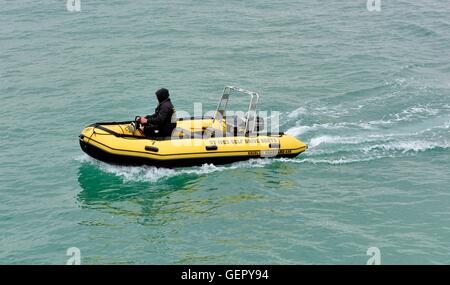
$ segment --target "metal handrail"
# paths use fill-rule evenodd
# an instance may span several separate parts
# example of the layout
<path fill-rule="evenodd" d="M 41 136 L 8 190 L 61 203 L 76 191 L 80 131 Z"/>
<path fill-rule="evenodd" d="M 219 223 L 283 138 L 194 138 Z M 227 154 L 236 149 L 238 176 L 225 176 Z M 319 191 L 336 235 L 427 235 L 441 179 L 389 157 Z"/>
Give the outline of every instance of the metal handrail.
<path fill-rule="evenodd" d="M 229 97 L 233 91 L 240 93 L 245 94 L 250 96 L 250 102 L 247 115 L 246 117 L 245 132 L 250 134 L 255 133 L 256 124 L 257 118 L 257 111 L 260 95 L 256 92 L 255 92 L 238 87 L 234 86 L 226 86 L 224 89 L 223 94 L 219 101 L 217 109 L 213 121 L 213 125 L 218 118 L 219 114 L 221 121 L 225 115 L 227 104 L 228 106 Z M 253 125 L 250 127 L 251 117 L 253 117 Z"/>

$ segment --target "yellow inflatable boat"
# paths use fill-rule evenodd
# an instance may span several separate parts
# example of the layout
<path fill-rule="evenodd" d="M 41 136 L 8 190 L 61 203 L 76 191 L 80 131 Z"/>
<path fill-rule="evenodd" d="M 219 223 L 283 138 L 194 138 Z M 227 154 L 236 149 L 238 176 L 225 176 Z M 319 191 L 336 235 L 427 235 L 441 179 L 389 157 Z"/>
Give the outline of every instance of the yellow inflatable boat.
<path fill-rule="evenodd" d="M 294 137 L 281 133 L 272 133 L 262 132 L 262 120 L 257 115 L 257 106 L 260 94 L 236 87 L 227 86 L 225 89 L 214 116 L 210 118 L 199 118 L 177 119 L 177 127 L 170 138 L 147 138 L 140 131 L 130 127 L 132 121 L 122 122 L 114 122 L 96 123 L 86 127 L 81 133 L 79 137 L 80 146 L 83 151 L 96 159 L 110 163 L 130 165 L 152 165 L 160 167 L 181 167 L 199 165 L 207 163 L 218 164 L 223 164 L 255 158 L 267 157 L 271 158 L 278 157 L 294 157 L 307 150 L 307 145 Z M 234 116 L 230 118 L 225 116 L 229 98 L 232 93 L 246 94 L 250 96 L 250 105 L 247 114 L 243 117 Z"/>

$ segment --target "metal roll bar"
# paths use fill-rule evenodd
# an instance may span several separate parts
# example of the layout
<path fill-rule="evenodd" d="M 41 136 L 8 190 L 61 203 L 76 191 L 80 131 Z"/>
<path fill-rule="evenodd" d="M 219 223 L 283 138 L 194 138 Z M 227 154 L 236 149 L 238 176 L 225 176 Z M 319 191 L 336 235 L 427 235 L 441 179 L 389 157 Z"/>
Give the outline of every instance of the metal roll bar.
<path fill-rule="evenodd" d="M 223 94 L 220 100 L 213 120 L 213 124 L 218 119 L 222 120 L 225 116 L 226 110 L 230 96 L 233 91 L 241 94 L 245 94 L 250 96 L 250 102 L 247 114 L 245 120 L 245 134 L 251 134 L 255 133 L 256 124 L 257 118 L 257 111 L 259 100 L 260 95 L 256 92 L 250 91 L 239 87 L 231 86 L 226 86 L 223 92 Z"/>

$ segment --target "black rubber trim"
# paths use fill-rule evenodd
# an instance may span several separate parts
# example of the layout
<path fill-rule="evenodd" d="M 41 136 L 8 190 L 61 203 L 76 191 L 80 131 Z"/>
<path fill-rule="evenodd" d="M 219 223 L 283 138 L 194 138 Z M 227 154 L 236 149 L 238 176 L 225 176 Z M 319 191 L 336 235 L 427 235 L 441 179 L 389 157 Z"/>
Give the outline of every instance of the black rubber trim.
<path fill-rule="evenodd" d="M 134 121 L 122 121 L 120 122 L 97 122 L 93 124 L 89 125 L 89 127 L 93 127 L 97 125 L 114 125 L 129 124 L 133 122 Z"/>
<path fill-rule="evenodd" d="M 256 137 L 262 136 L 275 137 L 273 136 L 281 137 L 285 135 L 285 133 L 283 132 L 280 132 L 276 133 L 257 133 Z M 251 137 L 248 133 L 246 136 L 250 136 Z"/>
<path fill-rule="evenodd" d="M 213 151 L 218 150 L 218 147 L 216 146 L 206 146 L 206 150 L 209 151 Z"/>
<path fill-rule="evenodd" d="M 93 141 L 105 147 L 113 150 L 137 153 L 148 154 L 147 152 L 140 151 L 136 151 L 123 149 L 119 149 L 113 148 L 100 142 L 95 140 L 95 139 L 90 138 L 89 141 Z M 216 152 L 213 154 L 222 153 L 239 153 L 258 152 L 262 150 L 246 150 L 244 151 L 226 151 Z M 159 154 L 155 153 L 152 155 L 161 156 L 167 156 L 165 157 L 171 156 L 175 156 L 180 155 L 180 153 L 174 154 Z M 182 153 L 182 155 L 192 155 L 205 154 L 205 152 L 199 152 L 195 153 Z M 292 149 L 289 150 L 293 151 L 301 150 L 305 150 L 308 148 L 306 147 L 300 147 L 302 148 Z M 80 140 L 80 143 L 85 141 Z M 90 145 L 92 144 L 86 143 Z"/>
<path fill-rule="evenodd" d="M 259 155 L 247 156 L 219 157 L 194 158 L 184 159 L 163 160 L 141 157 L 135 157 L 127 155 L 123 155 L 113 154 L 80 140 L 80 145 L 82 150 L 89 155 L 99 160 L 110 163 L 122 165 L 150 165 L 160 167 L 176 168 L 177 167 L 200 166 L 206 163 L 211 163 L 215 165 L 226 164 L 239 161 L 243 161 L 254 158 L 261 158 Z M 292 158 L 297 156 L 300 154 L 290 154 L 288 155 L 279 155 L 276 157 L 285 157 Z"/>
<path fill-rule="evenodd" d="M 89 125 L 88 127 L 97 128 L 117 137 L 124 138 L 128 138 L 141 139 L 150 140 L 163 141 L 170 140 L 173 138 L 171 137 L 154 137 L 138 136 L 118 133 L 110 129 L 103 126 L 104 125 L 115 125 L 131 123 L 132 122 L 116 122 L 118 123 L 112 122 L 108 122 L 104 123 L 97 123 Z"/>
<path fill-rule="evenodd" d="M 212 119 L 215 119 L 212 117 L 202 117 L 199 116 L 195 117 L 181 118 L 177 119 L 177 121 L 181 121 L 196 120 Z"/>
<path fill-rule="evenodd" d="M 103 126 L 104 125 L 115 125 L 112 123 L 97 123 L 87 126 L 102 130 L 108 133 L 117 137 L 124 138 L 144 139 L 149 140 L 167 140 L 170 138 L 155 138 L 142 136 L 138 136 L 125 134 L 121 134 L 114 131 Z M 125 124 L 128 122 L 119 122 L 116 124 Z"/>
<path fill-rule="evenodd" d="M 269 148 L 280 149 L 281 147 L 279 143 L 271 143 L 270 145 L 269 143 Z"/>
<path fill-rule="evenodd" d="M 159 148 L 152 146 L 145 146 L 145 150 L 153 152 L 158 152 L 159 150 Z"/>
<path fill-rule="evenodd" d="M 195 116 L 191 116 L 193 117 L 179 118 L 178 117 L 177 121 L 196 120 L 209 119 L 215 119 L 212 117 L 207 117 Z M 117 122 L 113 121 L 115 122 L 99 122 L 94 124 L 98 124 L 111 125 L 124 124 L 128 124 L 132 122 L 133 121 L 127 121 Z"/>
<path fill-rule="evenodd" d="M 126 138 L 126 137 L 130 138 L 141 139 L 160 140 L 159 141 L 165 140 L 169 140 L 172 138 L 170 137 L 160 137 L 154 138 L 142 136 L 138 136 L 123 134 L 118 133 L 107 128 L 102 125 L 111 125 L 130 124 L 131 122 L 132 121 L 127 121 L 125 122 L 107 122 L 95 123 L 88 126 L 89 127 L 100 129 L 104 131 L 117 137 L 122 137 Z M 285 135 L 285 133 L 281 132 L 277 133 L 258 133 L 254 136 L 257 137 L 262 136 L 275 137 L 273 136 L 281 137 Z M 245 137 L 252 137 L 251 135 L 247 134 L 246 133 Z"/>

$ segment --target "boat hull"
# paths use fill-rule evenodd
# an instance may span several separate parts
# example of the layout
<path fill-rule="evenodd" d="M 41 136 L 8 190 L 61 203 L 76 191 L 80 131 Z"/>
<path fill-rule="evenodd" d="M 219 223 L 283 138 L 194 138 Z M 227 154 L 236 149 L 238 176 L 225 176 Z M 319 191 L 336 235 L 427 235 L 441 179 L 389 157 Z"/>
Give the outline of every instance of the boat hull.
<path fill-rule="evenodd" d="M 126 124 L 103 125 L 95 124 L 84 129 L 80 135 L 79 141 L 81 149 L 90 156 L 101 161 L 113 164 L 128 165 L 148 165 L 169 168 L 195 166 L 206 164 L 220 165 L 257 158 L 294 158 L 307 149 L 307 145 L 295 138 L 284 134 L 268 135 L 253 137 L 186 138 L 176 139 L 150 139 L 138 134 L 126 133 Z"/>
<path fill-rule="evenodd" d="M 167 160 L 164 161 L 147 158 L 123 155 L 117 155 L 103 150 L 80 140 L 81 149 L 88 155 L 96 159 L 107 163 L 120 165 L 139 166 L 145 165 L 166 168 L 188 167 L 199 166 L 206 164 L 223 165 L 253 159 L 261 158 L 261 155 L 233 157 L 220 157 L 198 158 L 191 158 Z M 292 154 L 290 155 L 283 155 L 275 156 L 278 158 L 294 158 L 300 154 Z"/>

